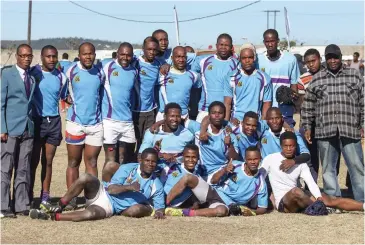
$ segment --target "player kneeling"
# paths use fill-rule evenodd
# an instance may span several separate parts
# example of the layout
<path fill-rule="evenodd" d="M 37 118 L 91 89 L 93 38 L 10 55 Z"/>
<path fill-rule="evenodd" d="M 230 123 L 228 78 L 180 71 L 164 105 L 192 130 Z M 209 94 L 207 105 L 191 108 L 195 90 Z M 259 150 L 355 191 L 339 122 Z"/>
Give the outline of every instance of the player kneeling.
<path fill-rule="evenodd" d="M 154 173 L 158 159 L 157 152 L 152 148 L 147 148 L 142 152 L 141 159 L 141 164 L 137 163 L 133 163 L 121 165 L 109 182 L 101 182 L 95 177 L 89 174 L 84 174 L 78 179 L 74 183 L 60 200 L 57 205 L 50 207 L 47 213 L 35 209 L 31 210 L 30 215 L 31 219 L 41 219 L 46 220 L 51 219 L 57 221 L 78 221 L 97 220 L 107 218 L 115 214 L 119 214 L 130 217 L 142 217 L 149 216 L 154 212 L 154 217 L 159 219 L 164 217 L 164 207 L 165 209 L 163 187 L 159 179 Z M 73 198 L 78 196 L 83 190 L 86 200 L 86 209 L 82 211 L 78 211 L 66 213 L 61 213 L 66 206 Z M 154 204 L 154 210 L 150 204 Z"/>
<path fill-rule="evenodd" d="M 280 144 L 283 151 L 268 155 L 263 161 L 261 171 L 264 176 L 269 175 L 269 178 L 275 199 L 276 206 L 279 212 L 290 213 L 296 213 L 303 212 L 309 215 L 327 215 L 328 213 L 326 207 L 335 208 L 350 211 L 363 211 L 365 204 L 348 198 L 333 197 L 320 192 L 320 189 L 313 179 L 308 166 L 306 163 L 300 164 L 296 164 L 288 169 L 285 169 L 283 162 L 287 159 L 292 159 L 295 157 L 297 142 L 297 138 L 295 134 L 287 131 L 280 135 Z M 308 186 L 311 193 L 307 193 L 297 187 L 297 182 L 300 176 Z"/>
<path fill-rule="evenodd" d="M 265 180 L 258 170 L 261 159 L 260 150 L 255 146 L 248 146 L 245 152 L 245 162 L 230 160 L 227 165 L 223 167 L 212 175 L 210 182 L 217 185 L 216 188 L 217 192 L 222 199 L 229 207 L 230 215 L 241 216 L 239 215 L 248 216 L 252 216 L 264 214 L 266 213 L 268 204 L 268 194 Z"/>
<path fill-rule="evenodd" d="M 215 190 L 204 181 L 199 175 L 199 171 L 196 166 L 199 159 L 199 148 L 195 145 L 188 145 L 184 148 L 183 155 L 183 165 L 176 164 L 169 169 L 167 179 L 165 183 L 164 190 L 167 195 L 166 204 L 171 206 L 170 208 L 166 208 L 166 215 L 175 216 L 194 216 L 217 217 L 228 216 L 228 208 L 224 203 Z"/>

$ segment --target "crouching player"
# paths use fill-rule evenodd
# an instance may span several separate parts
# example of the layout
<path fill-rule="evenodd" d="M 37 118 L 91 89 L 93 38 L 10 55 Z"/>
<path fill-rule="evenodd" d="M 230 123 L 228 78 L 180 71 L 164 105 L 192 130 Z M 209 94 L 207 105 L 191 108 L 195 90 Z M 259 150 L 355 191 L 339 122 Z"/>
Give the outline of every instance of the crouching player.
<path fill-rule="evenodd" d="M 184 148 L 183 155 L 183 165 L 175 164 L 168 172 L 167 178 L 165 183 L 164 190 L 167 195 L 166 204 L 172 206 L 166 209 L 166 215 L 175 216 L 194 216 L 217 217 L 228 216 L 228 208 L 224 203 L 215 190 L 204 181 L 199 175 L 199 168 L 196 166 L 199 159 L 199 148 L 195 145 L 188 145 Z M 204 207 L 200 209 L 199 207 Z"/>
<path fill-rule="evenodd" d="M 246 148 L 245 157 L 245 162 L 235 161 L 230 160 L 227 165 L 216 172 L 211 179 L 211 183 L 217 185 L 216 188 L 218 194 L 229 208 L 231 215 L 240 215 L 249 216 L 260 215 L 266 213 L 268 204 L 268 194 L 265 179 L 259 172 L 258 170 L 261 159 L 260 150 L 255 146 L 250 146 Z"/>
<path fill-rule="evenodd" d="M 97 220 L 107 218 L 115 214 L 119 214 L 130 217 L 141 217 L 150 216 L 154 211 L 154 217 L 158 219 L 164 218 L 164 207 L 165 209 L 163 187 L 160 181 L 154 173 L 158 159 L 156 151 L 152 148 L 146 148 L 141 155 L 141 163 L 133 163 L 121 165 L 117 171 L 113 176 L 110 182 L 101 182 L 95 177 L 89 174 L 82 175 L 68 190 L 56 205 L 50 207 L 47 213 L 35 209 L 31 210 L 30 215 L 31 219 L 41 219 L 46 220 L 51 219 L 57 221 L 78 221 Z M 66 213 L 62 213 L 63 209 L 73 198 L 78 196 L 83 190 L 86 200 L 86 209 L 82 211 L 78 211 Z M 153 203 L 154 208 L 150 205 Z"/>
<path fill-rule="evenodd" d="M 364 211 L 364 203 L 358 202 L 354 200 L 346 198 L 341 198 L 330 196 L 320 192 L 318 185 L 314 181 L 307 164 L 296 164 L 286 170 L 281 168 L 282 163 L 287 159 L 294 159 L 297 145 L 297 138 L 295 133 L 286 131 L 280 135 L 281 152 L 270 154 L 264 159 L 260 171 L 264 176 L 268 175 L 272 188 L 275 199 L 275 204 L 279 212 L 290 213 L 294 213 L 303 212 L 310 215 L 324 215 L 328 214 L 326 207 L 335 208 L 350 211 Z M 299 177 L 303 178 L 307 185 L 311 193 L 307 193 L 301 189 L 297 187 Z"/>

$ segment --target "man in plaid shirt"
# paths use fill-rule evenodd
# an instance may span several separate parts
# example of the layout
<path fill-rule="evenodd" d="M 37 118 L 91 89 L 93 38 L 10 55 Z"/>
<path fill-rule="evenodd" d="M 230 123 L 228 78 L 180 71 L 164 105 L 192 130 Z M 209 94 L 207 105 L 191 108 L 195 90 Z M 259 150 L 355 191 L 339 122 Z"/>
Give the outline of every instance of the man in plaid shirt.
<path fill-rule="evenodd" d="M 361 137 L 364 137 L 364 82 L 359 72 L 353 69 L 343 67 L 341 62 L 342 56 L 341 50 L 337 45 L 331 44 L 326 47 L 325 52 L 325 56 L 327 67 L 314 75 L 312 81 L 307 88 L 301 113 L 301 122 L 305 132 L 305 137 L 309 144 L 312 144 L 311 133 L 311 129 L 315 124 L 315 133 L 314 137 L 318 140 L 318 147 L 322 164 L 324 188 L 325 193 L 332 196 L 341 196 L 341 193 L 336 174 L 336 164 L 340 153 L 342 152 L 349 171 L 350 176 L 353 187 L 354 196 L 357 201 L 364 202 L 364 170 L 363 153 L 361 143 Z"/>

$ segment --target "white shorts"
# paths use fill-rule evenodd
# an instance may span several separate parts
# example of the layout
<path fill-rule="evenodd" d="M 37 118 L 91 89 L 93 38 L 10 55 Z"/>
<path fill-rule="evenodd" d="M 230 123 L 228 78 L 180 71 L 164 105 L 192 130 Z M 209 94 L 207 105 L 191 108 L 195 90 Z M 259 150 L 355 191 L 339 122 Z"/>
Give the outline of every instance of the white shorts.
<path fill-rule="evenodd" d="M 206 111 L 199 111 L 199 112 L 196 119 L 197 122 L 201 123 L 204 118 L 204 117 L 208 116 L 209 113 Z"/>
<path fill-rule="evenodd" d="M 106 119 L 103 120 L 104 136 L 104 144 L 116 144 L 118 140 L 119 141 L 129 143 L 135 143 L 136 141 L 134 126 L 133 122 L 124 122 Z"/>
<path fill-rule="evenodd" d="M 99 189 L 96 195 L 93 199 L 86 199 L 85 207 L 87 208 L 87 207 L 91 205 L 95 205 L 100 207 L 105 210 L 106 214 L 106 218 L 111 217 L 113 214 L 113 208 L 111 203 L 108 197 L 104 188 L 103 184 L 99 181 L 100 183 Z"/>
<path fill-rule="evenodd" d="M 65 140 L 67 144 L 74 145 L 81 145 L 85 144 L 93 146 L 102 146 L 103 144 L 103 126 L 101 123 L 96 125 L 90 126 L 84 126 L 70 121 L 66 121 L 66 125 Z"/>
<path fill-rule="evenodd" d="M 156 122 L 163 120 L 164 120 L 164 113 L 162 112 L 158 112 L 156 116 Z M 186 114 L 181 116 L 182 120 L 183 118 L 184 120 L 188 118 L 189 114 L 188 113 Z"/>

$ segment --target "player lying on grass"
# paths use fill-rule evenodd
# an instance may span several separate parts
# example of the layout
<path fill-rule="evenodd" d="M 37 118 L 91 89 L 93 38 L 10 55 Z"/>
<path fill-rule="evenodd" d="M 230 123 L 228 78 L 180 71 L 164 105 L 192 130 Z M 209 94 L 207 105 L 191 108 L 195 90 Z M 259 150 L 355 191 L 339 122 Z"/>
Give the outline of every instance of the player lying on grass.
<path fill-rule="evenodd" d="M 272 188 L 275 199 L 275 204 L 279 212 L 290 213 L 297 213 L 303 211 L 308 214 L 317 215 L 326 214 L 327 210 L 319 207 L 326 205 L 327 207 L 336 208 L 348 211 L 364 211 L 364 204 L 351 199 L 334 197 L 321 193 L 319 187 L 314 181 L 307 164 L 296 164 L 286 170 L 280 168 L 284 159 L 293 159 L 295 156 L 297 144 L 297 136 L 292 132 L 285 132 L 280 135 L 281 152 L 270 154 L 264 159 L 260 171 L 264 176 L 268 175 Z M 297 187 L 299 177 L 304 179 L 311 193 L 309 194 Z M 313 211 L 316 209 L 324 210 L 319 212 Z"/>
<path fill-rule="evenodd" d="M 224 203 L 215 190 L 210 186 L 199 176 L 200 170 L 197 165 L 199 158 L 199 148 L 195 145 L 187 145 L 184 150 L 183 155 L 183 164 L 175 164 L 168 172 L 167 179 L 165 183 L 164 190 L 167 195 L 166 203 L 171 207 L 166 209 L 166 215 L 175 216 L 195 216 L 218 217 L 228 216 L 228 208 Z"/>
<path fill-rule="evenodd" d="M 268 194 L 265 179 L 258 171 L 261 158 L 260 150 L 255 146 L 248 146 L 245 152 L 245 162 L 229 160 L 228 164 L 212 175 L 211 183 L 216 185 L 215 189 L 226 205 L 230 206 L 230 214 L 235 215 L 242 215 L 247 216 L 258 215 L 266 213 L 268 204 Z"/>
<path fill-rule="evenodd" d="M 156 151 L 152 148 L 146 148 L 141 155 L 141 163 L 133 163 L 121 165 L 117 172 L 113 176 L 110 182 L 101 182 L 95 177 L 89 174 L 84 174 L 70 187 L 66 193 L 60 200 L 57 205 L 50 207 L 47 213 L 35 209 L 31 210 L 30 215 L 31 219 L 41 219 L 46 220 L 51 219 L 57 221 L 80 221 L 95 220 L 107 218 L 115 214 L 119 214 L 130 217 L 141 217 L 150 216 L 154 211 L 154 217 L 158 219 L 164 218 L 164 209 L 165 207 L 163 187 L 159 179 L 154 173 L 158 159 Z M 67 213 L 62 213 L 63 209 L 73 198 L 78 196 L 83 190 L 86 200 L 86 209 L 82 211 L 78 211 Z M 153 202 L 154 209 L 150 206 Z"/>

